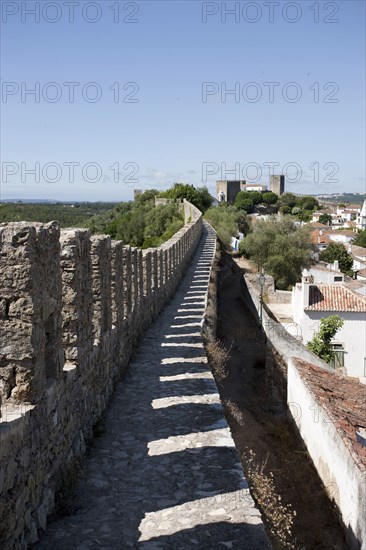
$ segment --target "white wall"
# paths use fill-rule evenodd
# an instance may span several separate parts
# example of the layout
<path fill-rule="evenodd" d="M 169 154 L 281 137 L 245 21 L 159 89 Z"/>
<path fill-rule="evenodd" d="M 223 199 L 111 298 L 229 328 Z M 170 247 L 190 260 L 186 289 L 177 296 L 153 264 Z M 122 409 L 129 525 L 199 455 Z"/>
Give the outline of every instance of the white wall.
<path fill-rule="evenodd" d="M 346 244 L 350 243 L 355 237 L 356 235 L 356 233 L 354 237 L 352 236 L 345 235 L 339 234 L 335 232 L 336 233 L 329 233 L 329 239 L 333 241 L 338 242 L 345 244 Z"/>
<path fill-rule="evenodd" d="M 362 378 L 366 376 L 365 368 L 366 348 L 366 331 L 365 329 L 366 313 L 348 312 L 304 311 L 302 304 L 302 293 L 297 286 L 294 291 L 293 300 L 293 319 L 301 328 L 302 339 L 305 345 L 311 340 L 315 333 L 319 328 L 321 319 L 336 314 L 340 316 L 344 321 L 344 325 L 337 333 L 334 341 L 344 344 L 345 353 L 344 360 L 345 367 L 347 371 L 347 375 Z"/>
<path fill-rule="evenodd" d="M 314 284 L 332 284 L 335 282 L 334 277 L 342 277 L 342 281 L 344 280 L 344 276 L 342 272 L 336 271 L 333 269 L 329 270 L 321 269 L 317 269 L 316 266 L 311 266 L 308 270 L 310 274 L 314 276 Z"/>
<path fill-rule="evenodd" d="M 296 425 L 319 474 L 331 498 L 335 500 L 339 509 L 346 527 L 351 529 L 353 535 L 348 538 L 348 549 L 353 550 L 366 550 L 366 493 L 365 473 L 361 472 L 330 417 L 317 401 L 307 385 L 303 381 L 296 366 L 296 359 L 290 359 L 288 363 L 288 405 L 290 413 Z"/>

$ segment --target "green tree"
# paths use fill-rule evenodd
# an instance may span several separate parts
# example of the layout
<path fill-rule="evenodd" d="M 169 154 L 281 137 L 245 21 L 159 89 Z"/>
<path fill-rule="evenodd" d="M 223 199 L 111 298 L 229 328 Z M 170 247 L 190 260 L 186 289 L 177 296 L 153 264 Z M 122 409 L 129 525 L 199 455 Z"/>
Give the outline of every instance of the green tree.
<path fill-rule="evenodd" d="M 281 220 L 271 219 L 267 221 L 259 221 L 254 224 L 253 230 L 240 244 L 239 251 L 246 256 L 254 261 L 260 269 L 262 266 L 275 280 L 276 287 L 280 289 L 287 289 L 300 280 L 302 269 L 311 265 L 311 242 L 309 236 L 308 228 L 298 228 L 291 220 Z"/>
<path fill-rule="evenodd" d="M 353 260 L 351 255 L 347 251 L 343 244 L 339 243 L 330 243 L 325 250 L 320 253 L 319 259 L 327 263 L 332 263 L 337 260 L 339 263 L 340 270 L 344 273 L 350 273 L 353 264 Z"/>
<path fill-rule="evenodd" d="M 342 327 L 345 321 L 337 315 L 333 315 L 326 318 L 321 319 L 319 331 L 313 336 L 312 340 L 308 342 L 307 347 L 314 353 L 322 359 L 328 364 L 334 362 L 334 353 L 332 349 L 331 342 L 335 335 Z"/>
<path fill-rule="evenodd" d="M 357 236 L 353 242 L 353 244 L 357 245 L 358 246 L 365 247 L 366 249 L 366 229 L 364 229 L 357 234 Z"/>
<path fill-rule="evenodd" d="M 332 223 L 332 218 L 330 214 L 324 213 L 319 216 L 319 223 L 326 225 L 331 225 Z"/>
<path fill-rule="evenodd" d="M 227 246 L 230 246 L 231 238 L 236 236 L 238 233 L 238 218 L 243 216 L 242 211 L 239 215 L 237 209 L 233 206 L 220 205 L 209 209 L 205 212 L 205 219 L 213 226 L 222 242 Z"/>
<path fill-rule="evenodd" d="M 317 209 L 319 205 L 319 204 L 316 198 L 311 196 L 303 196 L 305 197 L 300 197 L 297 202 L 301 206 L 303 211 L 313 211 Z"/>
<path fill-rule="evenodd" d="M 278 196 L 278 195 L 270 191 L 268 192 L 264 192 L 262 195 L 262 203 L 268 205 L 273 205 L 277 203 L 279 197 Z"/>
<path fill-rule="evenodd" d="M 254 212 L 253 211 L 256 203 L 255 202 L 253 197 L 251 193 L 249 192 L 240 191 L 236 197 L 235 202 L 234 204 L 237 209 L 245 211 L 248 213 Z"/>
<path fill-rule="evenodd" d="M 244 237 L 245 236 L 251 231 L 251 223 L 250 218 L 247 214 L 247 212 L 243 210 L 238 210 L 237 212 L 236 219 L 239 232 L 243 233 Z"/>
<path fill-rule="evenodd" d="M 257 191 L 248 191 L 247 194 L 248 194 L 248 198 L 252 198 L 251 199 L 255 205 L 260 204 L 261 204 L 263 199 L 263 195 L 261 192 Z"/>
<path fill-rule="evenodd" d="M 279 199 L 279 201 L 282 206 L 288 206 L 292 208 L 297 205 L 297 198 L 294 194 L 290 193 L 284 193 Z"/>
<path fill-rule="evenodd" d="M 182 199 L 184 198 L 193 204 L 203 212 L 210 208 L 212 204 L 212 198 L 207 188 L 208 187 L 204 187 L 196 188 L 192 185 L 180 183 L 175 183 L 172 188 L 159 194 L 160 197 L 175 199 Z"/>
<path fill-rule="evenodd" d="M 302 209 L 298 206 L 294 206 L 296 207 L 293 207 L 291 212 L 293 215 L 297 215 L 301 213 L 302 211 Z"/>
<path fill-rule="evenodd" d="M 291 207 L 287 205 L 284 205 L 280 207 L 280 213 L 284 215 L 288 215 L 292 213 L 292 209 Z"/>
<path fill-rule="evenodd" d="M 149 190 L 147 190 L 142 193 L 142 194 L 137 196 L 136 201 L 136 202 L 141 204 L 146 202 L 149 201 L 153 201 L 155 200 L 155 196 L 158 195 L 159 192 L 157 190 L 153 189 Z"/>

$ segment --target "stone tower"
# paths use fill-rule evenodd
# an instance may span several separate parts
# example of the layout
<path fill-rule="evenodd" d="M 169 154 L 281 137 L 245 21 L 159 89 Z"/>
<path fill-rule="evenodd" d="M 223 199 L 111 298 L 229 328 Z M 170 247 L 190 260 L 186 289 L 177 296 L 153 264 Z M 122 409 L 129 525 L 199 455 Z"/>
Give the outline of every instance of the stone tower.
<path fill-rule="evenodd" d="M 245 183 L 245 181 L 237 180 L 221 180 L 216 182 L 216 198 L 218 198 L 220 193 L 224 193 L 224 201 L 230 203 L 228 204 L 233 204 L 237 195 L 241 189 L 240 187 L 242 183 Z"/>
<path fill-rule="evenodd" d="M 285 176 L 283 175 L 271 175 L 270 178 L 270 190 L 274 193 L 280 196 L 284 193 L 285 189 Z"/>

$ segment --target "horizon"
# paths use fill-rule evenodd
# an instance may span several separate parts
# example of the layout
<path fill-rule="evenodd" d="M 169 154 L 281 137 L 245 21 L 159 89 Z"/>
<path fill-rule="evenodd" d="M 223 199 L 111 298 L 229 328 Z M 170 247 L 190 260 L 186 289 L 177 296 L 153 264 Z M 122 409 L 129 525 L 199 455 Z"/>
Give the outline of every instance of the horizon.
<path fill-rule="evenodd" d="M 132 193 L 131 198 L 122 200 L 99 200 L 73 199 L 71 200 L 67 198 L 62 199 L 42 198 L 35 197 L 33 198 L 28 198 L 14 197 L 6 198 L 0 197 L 0 203 L 11 202 L 20 202 L 27 203 L 34 202 L 42 204 L 51 203 L 66 203 L 70 204 L 81 203 L 112 203 L 127 202 L 131 202 L 135 200 Z M 362 192 L 342 191 L 344 192 L 330 193 L 326 194 L 322 193 L 313 194 L 309 194 L 309 196 L 318 197 L 326 196 L 333 197 L 346 195 L 350 195 L 363 196 L 366 200 L 366 192 Z M 147 188 L 142 190 L 143 193 L 152 189 Z M 286 191 L 286 189 L 284 194 L 288 193 L 292 193 L 291 191 Z M 299 193 L 293 193 L 299 195 L 304 195 Z M 215 198 L 214 193 L 211 197 Z"/>

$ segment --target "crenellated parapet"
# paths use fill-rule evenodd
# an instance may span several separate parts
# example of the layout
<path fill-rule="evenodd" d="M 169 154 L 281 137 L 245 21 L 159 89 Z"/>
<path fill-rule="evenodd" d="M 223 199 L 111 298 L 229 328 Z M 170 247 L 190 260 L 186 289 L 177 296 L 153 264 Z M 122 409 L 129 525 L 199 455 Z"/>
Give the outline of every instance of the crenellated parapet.
<path fill-rule="evenodd" d="M 91 435 L 93 426 L 104 410 L 116 382 L 124 371 L 136 342 L 172 295 L 196 247 L 202 232 L 202 213 L 184 200 L 185 226 L 161 247 L 142 251 L 106 236 L 92 236 L 87 229 L 60 229 L 56 222 L 45 224 L 21 222 L 0 225 L 0 388 L 1 404 L 0 439 L 0 540 L 2 550 L 23 548 L 37 539 L 37 529 L 45 527 L 47 515 L 54 509 L 54 499 L 62 474 L 85 449 L 85 443 Z"/>

